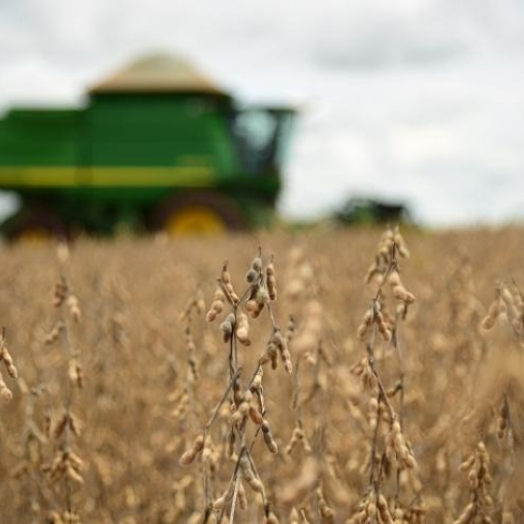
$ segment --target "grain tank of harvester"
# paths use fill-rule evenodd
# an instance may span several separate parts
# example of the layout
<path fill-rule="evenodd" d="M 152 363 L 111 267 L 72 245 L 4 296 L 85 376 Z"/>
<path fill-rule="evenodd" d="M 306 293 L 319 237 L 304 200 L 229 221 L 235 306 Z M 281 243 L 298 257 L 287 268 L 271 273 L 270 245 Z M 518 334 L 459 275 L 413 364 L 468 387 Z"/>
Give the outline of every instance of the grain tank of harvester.
<path fill-rule="evenodd" d="M 77 109 L 11 109 L 0 120 L 0 189 L 14 192 L 22 202 L 19 211 L 3 224 L 4 233 L 11 238 L 27 235 L 52 234 L 66 236 L 74 232 L 111 233 L 121 224 L 140 230 L 163 230 L 175 234 L 187 232 L 213 232 L 243 229 L 265 224 L 272 215 L 281 184 L 282 163 L 295 111 L 286 107 L 240 107 L 231 96 L 178 57 L 160 54 L 141 58 L 90 89 L 85 106 Z"/>

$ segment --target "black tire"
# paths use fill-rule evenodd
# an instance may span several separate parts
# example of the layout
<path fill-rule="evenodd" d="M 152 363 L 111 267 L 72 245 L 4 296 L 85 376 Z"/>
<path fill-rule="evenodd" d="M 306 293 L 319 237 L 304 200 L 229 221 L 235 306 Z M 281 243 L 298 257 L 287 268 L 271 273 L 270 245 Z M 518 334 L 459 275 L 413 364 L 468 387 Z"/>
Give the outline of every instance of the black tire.
<path fill-rule="evenodd" d="M 52 211 L 44 208 L 36 208 L 34 209 L 24 210 L 8 220 L 4 227 L 5 235 L 9 241 L 26 240 L 32 240 L 57 239 L 66 240 L 68 237 L 67 231 L 64 225 Z"/>
<path fill-rule="evenodd" d="M 153 228 L 159 230 L 164 230 L 169 229 L 168 224 L 177 217 L 196 209 L 203 210 L 217 217 L 223 224 L 225 229 L 229 231 L 241 231 L 247 228 L 246 218 L 236 201 L 226 195 L 219 193 L 207 191 L 185 191 L 169 197 L 162 202 L 155 210 L 152 222 Z M 200 233 L 197 229 L 193 233 Z"/>

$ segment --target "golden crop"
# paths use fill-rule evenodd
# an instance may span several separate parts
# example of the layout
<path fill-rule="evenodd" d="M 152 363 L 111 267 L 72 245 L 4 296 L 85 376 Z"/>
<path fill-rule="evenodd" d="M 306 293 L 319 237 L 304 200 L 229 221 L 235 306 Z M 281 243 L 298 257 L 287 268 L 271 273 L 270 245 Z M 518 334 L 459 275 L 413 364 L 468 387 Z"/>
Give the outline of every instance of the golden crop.
<path fill-rule="evenodd" d="M 355 524 L 376 523 L 524 523 L 524 299 L 523 232 L 515 228 L 434 233 L 368 230 L 323 232 L 298 235 L 280 233 L 209 239 L 118 239 L 110 243 L 82 239 L 70 247 L 20 245 L 1 249 L 0 326 L 5 328 L 0 347 L 0 523 L 194 524 L 207 523 Z"/>

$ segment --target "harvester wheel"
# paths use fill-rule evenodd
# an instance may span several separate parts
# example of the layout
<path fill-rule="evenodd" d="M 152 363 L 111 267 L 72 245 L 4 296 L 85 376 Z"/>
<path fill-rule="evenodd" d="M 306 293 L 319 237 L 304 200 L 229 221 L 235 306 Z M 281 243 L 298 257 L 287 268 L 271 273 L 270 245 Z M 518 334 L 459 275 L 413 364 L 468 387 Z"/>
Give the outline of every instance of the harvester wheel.
<path fill-rule="evenodd" d="M 199 234 L 219 234 L 228 231 L 241 230 L 246 227 L 245 219 L 241 210 L 235 201 L 224 195 L 216 193 L 194 191 L 182 193 L 173 196 L 164 201 L 157 210 L 154 222 L 156 227 L 165 231 L 170 235 Z"/>
<path fill-rule="evenodd" d="M 51 211 L 41 209 L 21 213 L 11 219 L 6 231 L 6 236 L 11 241 L 34 242 L 46 242 L 55 239 L 63 239 L 67 237 L 66 231 L 63 225 L 54 215 Z"/>

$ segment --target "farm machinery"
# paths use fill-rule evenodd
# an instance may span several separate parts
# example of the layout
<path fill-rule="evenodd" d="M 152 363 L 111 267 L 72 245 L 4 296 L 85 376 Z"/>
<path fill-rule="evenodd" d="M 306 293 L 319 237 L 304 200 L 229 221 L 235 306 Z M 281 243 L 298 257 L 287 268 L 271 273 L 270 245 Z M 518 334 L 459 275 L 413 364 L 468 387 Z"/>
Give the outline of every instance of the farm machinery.
<path fill-rule="evenodd" d="M 233 97 L 178 57 L 160 54 L 148 56 L 134 62 L 88 89 L 85 106 L 74 109 L 12 108 L 0 120 L 0 189 L 15 192 L 21 203 L 19 211 L 2 225 L 3 231 L 10 238 L 39 235 L 67 236 L 78 233 L 111 234 L 121 226 L 137 231 L 162 230 L 174 234 L 246 229 L 269 223 L 280 190 L 283 161 L 295 111 L 288 107 L 240 107 Z"/>

